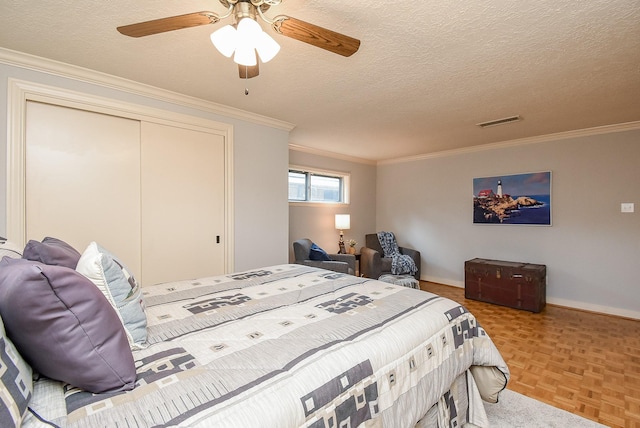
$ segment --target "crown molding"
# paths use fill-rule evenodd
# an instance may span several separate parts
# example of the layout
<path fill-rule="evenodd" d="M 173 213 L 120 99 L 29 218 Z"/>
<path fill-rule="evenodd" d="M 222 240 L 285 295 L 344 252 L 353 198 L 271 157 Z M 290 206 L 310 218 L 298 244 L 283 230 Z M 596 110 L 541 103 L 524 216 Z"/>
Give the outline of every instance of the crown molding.
<path fill-rule="evenodd" d="M 377 162 L 373 160 L 369 160 L 352 156 L 337 153 L 313 148 L 291 143 L 289 145 L 289 149 L 292 150 L 310 154 L 315 155 L 327 157 L 334 159 L 342 160 L 347 161 L 375 166 Z"/>
<path fill-rule="evenodd" d="M 287 131 L 291 131 L 295 126 L 291 123 L 227 106 L 148 85 L 143 83 L 126 79 L 89 69 L 0 47 L 0 62 L 5 64 L 75 80 L 150 98 L 227 117 Z"/>
<path fill-rule="evenodd" d="M 568 131 L 557 133 L 500 142 L 486 144 L 458 149 L 448 150 L 425 154 L 377 161 L 364 159 L 294 144 L 289 144 L 289 149 L 311 154 L 371 165 L 382 165 L 411 162 L 443 157 L 486 151 L 539 143 L 589 136 L 640 129 L 640 121 L 632 121 L 623 123 Z"/>
<path fill-rule="evenodd" d="M 478 152 L 519 146 L 582 137 L 634 130 L 640 129 L 640 121 L 633 121 L 624 123 L 588 128 L 538 136 L 506 141 L 487 144 L 459 149 L 447 150 L 433 153 L 393 159 L 389 160 L 378 161 L 376 165 L 403 163 L 423 160 Z"/>

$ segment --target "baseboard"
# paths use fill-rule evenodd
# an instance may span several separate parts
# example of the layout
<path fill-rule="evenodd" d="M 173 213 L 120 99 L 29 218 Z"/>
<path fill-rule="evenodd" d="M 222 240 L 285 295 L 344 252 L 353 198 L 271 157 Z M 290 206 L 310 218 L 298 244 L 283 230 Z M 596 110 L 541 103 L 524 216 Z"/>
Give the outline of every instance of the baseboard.
<path fill-rule="evenodd" d="M 580 302 L 571 300 L 551 297 L 547 296 L 547 303 L 551 305 L 580 310 L 593 313 L 610 315 L 637 320 L 640 320 L 640 312 L 626 309 L 611 307 L 584 302 Z"/>
<path fill-rule="evenodd" d="M 430 276 L 422 276 L 421 274 L 420 280 L 440 284 L 457 287 L 458 288 L 464 288 L 465 286 L 463 281 L 454 281 L 450 279 L 446 278 L 441 278 Z"/>
<path fill-rule="evenodd" d="M 551 297 L 547 295 L 546 300 L 549 305 L 562 307 L 600 314 L 610 315 L 637 320 L 640 320 L 640 311 L 636 311 L 625 309 L 612 307 L 567 299 L 557 298 Z M 454 281 L 450 279 L 427 276 L 421 276 L 421 280 L 459 288 L 464 288 L 464 281 Z"/>

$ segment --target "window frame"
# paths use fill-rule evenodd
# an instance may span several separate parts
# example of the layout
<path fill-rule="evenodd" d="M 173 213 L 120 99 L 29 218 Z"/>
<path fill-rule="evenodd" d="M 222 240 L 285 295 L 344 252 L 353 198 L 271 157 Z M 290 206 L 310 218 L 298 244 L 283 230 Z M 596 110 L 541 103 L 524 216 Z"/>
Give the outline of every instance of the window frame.
<path fill-rule="evenodd" d="M 292 172 L 303 174 L 305 175 L 305 200 L 294 200 L 288 199 L 288 203 L 299 205 L 308 205 L 312 206 L 325 205 L 348 205 L 350 200 L 350 174 L 346 172 L 314 168 L 296 165 L 289 165 L 288 174 Z M 340 201 L 321 201 L 309 200 L 311 191 L 311 182 L 310 177 L 314 175 L 322 177 L 332 178 L 336 178 L 340 180 Z"/>

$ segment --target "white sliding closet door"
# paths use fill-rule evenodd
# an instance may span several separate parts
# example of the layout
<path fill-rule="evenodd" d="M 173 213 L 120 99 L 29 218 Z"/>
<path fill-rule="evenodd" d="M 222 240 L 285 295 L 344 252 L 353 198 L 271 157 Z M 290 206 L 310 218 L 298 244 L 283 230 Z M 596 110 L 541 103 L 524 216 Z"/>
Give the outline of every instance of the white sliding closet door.
<path fill-rule="evenodd" d="M 40 240 L 46 236 L 52 236 L 64 240 L 82 253 L 90 241 L 94 240 L 120 257 L 135 274 L 140 273 L 140 121 L 36 102 L 27 101 L 25 159 L 25 190 L 26 238 Z"/>
<path fill-rule="evenodd" d="M 141 131 L 142 256 L 142 268 L 146 285 L 174 280 L 180 280 L 224 274 L 224 237 L 224 201 L 225 175 L 224 136 L 190 129 L 143 122 Z"/>
<path fill-rule="evenodd" d="M 82 252 L 91 241 L 96 241 L 123 260 L 143 285 L 222 274 L 225 270 L 225 196 L 225 136 L 198 126 L 153 123 L 37 102 L 28 101 L 26 116 L 25 161 L 25 238 L 40 240 L 46 236 L 61 238 Z"/>

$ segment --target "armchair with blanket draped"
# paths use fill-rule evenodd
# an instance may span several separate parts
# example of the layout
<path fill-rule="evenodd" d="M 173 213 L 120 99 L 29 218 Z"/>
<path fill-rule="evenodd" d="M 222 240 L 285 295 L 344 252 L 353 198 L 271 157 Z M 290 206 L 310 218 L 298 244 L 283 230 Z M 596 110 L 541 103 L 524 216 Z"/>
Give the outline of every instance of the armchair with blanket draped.
<path fill-rule="evenodd" d="M 361 275 L 369 278 L 377 279 L 383 274 L 406 275 L 411 275 L 418 280 L 420 279 L 421 258 L 420 251 L 404 247 L 398 247 L 393 232 L 378 232 L 378 233 L 365 235 L 365 247 L 361 247 L 360 272 Z"/>

